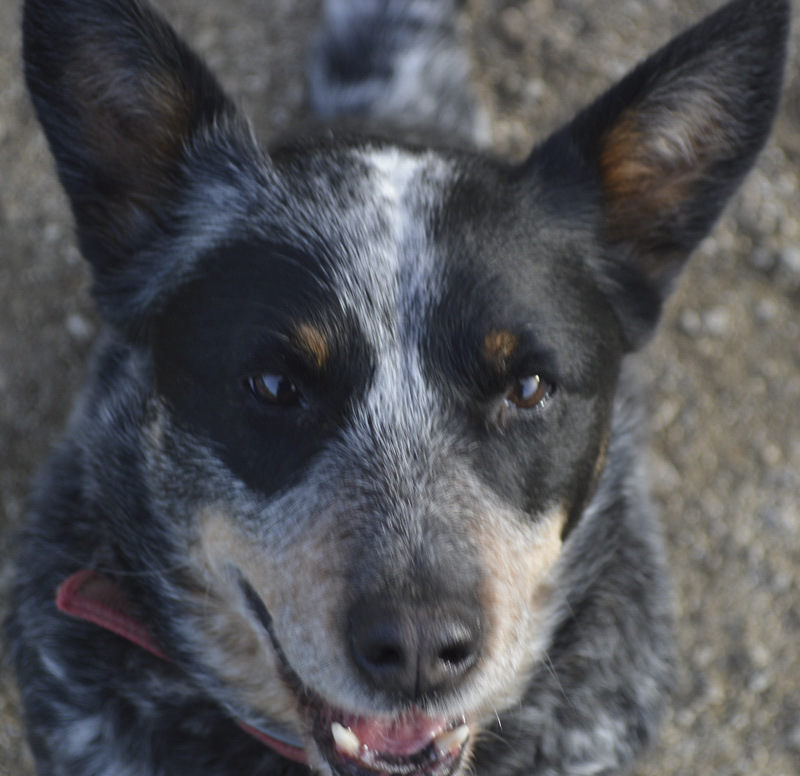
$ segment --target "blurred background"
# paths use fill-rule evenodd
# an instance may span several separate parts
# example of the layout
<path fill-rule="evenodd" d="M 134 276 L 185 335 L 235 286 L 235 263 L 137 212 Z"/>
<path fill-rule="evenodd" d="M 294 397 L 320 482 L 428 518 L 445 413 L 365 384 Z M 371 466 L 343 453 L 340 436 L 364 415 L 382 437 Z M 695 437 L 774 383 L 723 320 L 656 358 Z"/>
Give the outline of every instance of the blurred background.
<path fill-rule="evenodd" d="M 783 106 L 771 144 L 714 232 L 699 248 L 666 312 L 661 331 L 639 360 L 650 387 L 652 488 L 662 516 L 674 575 L 679 657 L 678 685 L 660 739 L 636 769 L 637 776 L 691 774 L 792 776 L 800 773 L 800 191 L 800 74 L 797 18 Z M 18 1 L 0 0 L 0 618 L 5 617 L 15 549 L 15 532 L 23 519 L 29 481 L 64 428 L 98 324 L 88 297 L 88 275 L 74 244 L 70 214 L 21 80 Z M 475 61 L 475 81 L 493 119 L 494 145 L 498 152 L 516 159 L 670 36 L 721 4 L 715 0 L 467 0 L 464 27 Z M 303 67 L 320 8 L 318 0 L 158 0 L 158 4 L 250 114 L 264 139 L 285 128 L 304 110 Z M 4 648 L 0 646 L 0 776 L 31 776 L 33 767 L 23 744 L 17 697 Z"/>

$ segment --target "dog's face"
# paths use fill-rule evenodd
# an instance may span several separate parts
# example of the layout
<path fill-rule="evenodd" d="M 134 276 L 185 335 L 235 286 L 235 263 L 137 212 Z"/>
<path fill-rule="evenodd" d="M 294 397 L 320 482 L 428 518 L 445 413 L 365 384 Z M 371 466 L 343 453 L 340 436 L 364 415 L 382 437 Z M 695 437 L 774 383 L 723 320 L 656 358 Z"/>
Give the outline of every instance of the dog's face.
<path fill-rule="evenodd" d="M 161 510 L 188 526 L 186 553 L 193 559 L 185 584 L 196 605 L 190 631 L 203 655 L 219 661 L 214 668 L 255 708 L 298 731 L 312 730 L 323 747 L 336 720 L 376 737 L 386 715 L 409 714 L 414 724 L 386 748 L 411 746 L 405 739 L 419 726 L 446 733 L 462 723 L 475 724 L 517 701 L 548 632 L 551 575 L 567 526 L 578 518 L 599 472 L 623 336 L 612 307 L 584 271 L 592 224 L 569 233 L 528 184 L 515 186 L 507 168 L 478 160 L 359 142 L 282 150 L 270 168 L 263 198 L 288 204 L 262 210 L 230 240 L 199 257 L 195 269 L 149 324 L 156 383 L 148 438 L 150 488 Z M 528 198 L 531 217 L 520 227 L 508 214 Z M 561 304 L 554 304 L 553 289 L 562 284 Z M 270 617 L 266 630 L 258 615 L 262 606 Z M 470 212 L 479 195 L 483 212 Z M 499 253 L 507 270 L 495 271 Z"/>
<path fill-rule="evenodd" d="M 93 266 L 98 306 L 129 344 L 143 390 L 110 409 L 129 430 L 146 486 L 148 525 L 118 514 L 117 551 L 127 565 L 163 568 L 144 602 L 170 653 L 203 679 L 212 694 L 245 718 L 273 722 L 304 741 L 312 766 L 342 774 L 451 774 L 463 772 L 481 725 L 520 700 L 531 671 L 544 658 L 561 600 L 561 552 L 602 478 L 620 362 L 652 332 L 672 276 L 709 227 L 762 144 L 773 115 L 781 76 L 776 45 L 784 5 L 776 1 L 764 12 L 723 14 L 674 42 L 516 167 L 466 152 L 435 151 L 407 143 L 330 133 L 263 151 L 211 77 L 162 20 L 136 3 L 101 3 L 78 13 L 59 2 L 25 15 L 28 82 L 72 201 L 83 251 Z M 108 489 L 125 488 L 114 456 L 108 457 Z"/>

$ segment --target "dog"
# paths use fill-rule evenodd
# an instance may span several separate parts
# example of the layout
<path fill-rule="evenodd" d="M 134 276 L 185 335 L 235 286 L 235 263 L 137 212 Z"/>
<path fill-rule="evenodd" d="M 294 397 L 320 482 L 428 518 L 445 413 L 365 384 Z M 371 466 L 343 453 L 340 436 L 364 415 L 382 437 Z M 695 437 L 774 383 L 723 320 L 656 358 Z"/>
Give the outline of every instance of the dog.
<path fill-rule="evenodd" d="M 312 121 L 264 148 L 208 69 L 146 0 L 26 0 L 22 18 L 27 85 L 69 198 L 104 328 L 66 435 L 38 480 L 24 533 L 8 631 L 38 773 L 62 776 L 252 775 L 405 776 L 537 776 L 622 773 L 657 731 L 674 671 L 670 590 L 661 537 L 645 486 L 643 416 L 631 355 L 647 344 L 682 265 L 713 224 L 767 139 L 779 100 L 789 18 L 789 0 L 734 0 L 666 45 L 516 164 L 487 154 L 488 122 L 469 86 L 469 61 L 457 33 L 457 0 L 328 0 L 309 68 Z"/>

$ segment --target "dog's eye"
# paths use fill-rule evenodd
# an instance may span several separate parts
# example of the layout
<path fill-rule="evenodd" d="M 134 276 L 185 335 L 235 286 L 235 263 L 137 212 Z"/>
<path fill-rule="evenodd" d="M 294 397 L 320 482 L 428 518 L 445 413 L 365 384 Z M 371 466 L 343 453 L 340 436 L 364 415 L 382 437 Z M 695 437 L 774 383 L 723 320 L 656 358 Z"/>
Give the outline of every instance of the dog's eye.
<path fill-rule="evenodd" d="M 300 402 L 301 394 L 296 385 L 289 379 L 282 375 L 266 373 L 248 379 L 248 385 L 255 398 L 264 403 L 285 407 L 297 406 Z"/>
<path fill-rule="evenodd" d="M 553 385 L 535 375 L 517 381 L 504 397 L 507 403 L 524 410 L 534 409 L 542 406 L 547 402 L 553 391 Z"/>

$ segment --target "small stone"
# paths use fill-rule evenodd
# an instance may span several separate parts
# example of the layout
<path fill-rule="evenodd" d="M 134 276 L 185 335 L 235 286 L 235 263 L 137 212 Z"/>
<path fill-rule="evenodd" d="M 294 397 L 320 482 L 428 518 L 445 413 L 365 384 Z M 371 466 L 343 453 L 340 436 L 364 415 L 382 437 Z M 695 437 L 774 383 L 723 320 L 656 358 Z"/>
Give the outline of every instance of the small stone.
<path fill-rule="evenodd" d="M 769 324 L 777 317 L 779 310 L 777 303 L 773 300 L 769 299 L 765 299 L 758 302 L 755 309 L 755 317 L 758 322 L 764 324 Z"/>
<path fill-rule="evenodd" d="M 678 712 L 676 719 L 678 726 L 685 729 L 690 729 L 694 726 L 696 719 L 696 714 L 691 709 L 687 708 Z"/>
<path fill-rule="evenodd" d="M 762 694 L 772 686 L 774 682 L 768 671 L 759 671 L 752 676 L 748 684 L 748 689 L 757 695 Z"/>
<path fill-rule="evenodd" d="M 680 413 L 683 404 L 678 400 L 674 398 L 665 398 L 659 405 L 655 411 L 652 425 L 655 430 L 663 430 L 671 426 Z"/>
<path fill-rule="evenodd" d="M 64 259 L 67 265 L 74 266 L 83 263 L 82 255 L 76 246 L 70 243 L 62 253 Z"/>
<path fill-rule="evenodd" d="M 76 313 L 68 315 L 66 322 L 66 328 L 70 335 L 77 340 L 84 342 L 89 340 L 94 333 L 94 327 L 85 317 Z"/>
<path fill-rule="evenodd" d="M 782 266 L 791 272 L 800 275 L 800 248 L 792 246 L 787 246 L 780 251 L 779 256 L 779 260 Z"/>
<path fill-rule="evenodd" d="M 703 329 L 710 335 L 716 337 L 720 337 L 727 333 L 730 327 L 731 316 L 728 310 L 723 307 L 717 307 L 706 312 L 702 317 Z"/>
<path fill-rule="evenodd" d="M 500 20 L 500 24 L 503 34 L 510 43 L 522 44 L 527 36 L 527 24 L 526 19 L 522 11 L 518 8 L 512 6 L 507 8 L 501 13 Z"/>
<path fill-rule="evenodd" d="M 757 271 L 765 273 L 771 272 L 775 268 L 776 259 L 773 252 L 766 248 L 757 248 L 749 253 L 747 260 L 751 267 Z"/>
<path fill-rule="evenodd" d="M 537 102 L 542 98 L 546 91 L 546 85 L 544 81 L 540 79 L 532 79 L 526 82 L 523 92 L 523 96 L 528 103 L 533 103 Z"/>
<path fill-rule="evenodd" d="M 761 449 L 761 457 L 766 466 L 772 467 L 777 466 L 783 459 L 783 453 L 780 447 L 773 443 L 768 443 Z"/>
<path fill-rule="evenodd" d="M 682 311 L 679 317 L 679 326 L 681 330 L 685 334 L 692 337 L 698 336 L 702 330 L 703 324 L 701 317 L 695 310 L 687 309 Z"/>
<path fill-rule="evenodd" d="M 798 723 L 789 733 L 787 736 L 787 740 L 786 742 L 789 748 L 796 752 L 800 752 L 800 723 Z"/>
<path fill-rule="evenodd" d="M 793 578 L 790 573 L 779 571 L 773 576 L 770 587 L 773 592 L 779 594 L 783 594 L 788 593 L 792 585 Z"/>
<path fill-rule="evenodd" d="M 51 245 L 57 242 L 62 237 L 62 229 L 60 223 L 52 222 L 45 226 L 42 236 L 45 243 Z"/>

